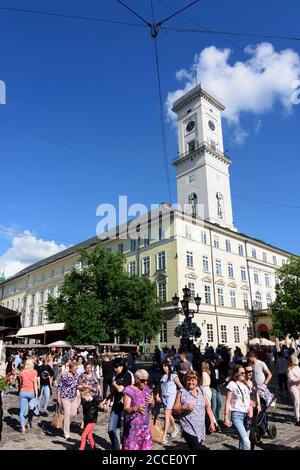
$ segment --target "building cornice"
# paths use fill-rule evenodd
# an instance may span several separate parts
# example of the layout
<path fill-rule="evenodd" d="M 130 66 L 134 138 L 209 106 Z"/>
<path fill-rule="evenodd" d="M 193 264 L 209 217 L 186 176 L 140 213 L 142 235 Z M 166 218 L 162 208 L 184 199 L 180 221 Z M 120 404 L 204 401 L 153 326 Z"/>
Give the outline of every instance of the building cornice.
<path fill-rule="evenodd" d="M 214 97 L 212 93 L 207 91 L 202 88 L 200 83 L 173 103 L 172 111 L 177 113 L 201 98 L 205 98 L 210 104 L 215 106 L 218 110 L 223 111 L 225 110 L 225 107 L 218 99 Z"/>

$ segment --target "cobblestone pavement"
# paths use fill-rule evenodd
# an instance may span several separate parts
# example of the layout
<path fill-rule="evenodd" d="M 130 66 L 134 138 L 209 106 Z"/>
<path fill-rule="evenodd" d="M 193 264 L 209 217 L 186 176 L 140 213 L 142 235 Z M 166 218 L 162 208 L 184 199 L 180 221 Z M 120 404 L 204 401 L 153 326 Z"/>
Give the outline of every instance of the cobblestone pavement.
<path fill-rule="evenodd" d="M 23 436 L 19 431 L 19 421 L 18 417 L 19 409 L 18 397 L 17 392 L 14 390 L 3 396 L 4 408 L 4 417 L 2 439 L 0 443 L 0 450 L 71 450 L 78 449 L 80 442 L 80 432 L 81 412 L 77 415 L 71 427 L 71 433 L 70 440 L 66 441 L 63 436 L 62 431 L 53 429 L 51 425 L 51 421 L 55 408 L 55 403 L 52 399 L 49 406 L 49 417 L 34 417 L 33 422 L 33 428 L 29 430 Z M 300 449 L 300 428 L 294 425 L 293 409 L 289 396 L 287 396 L 283 399 L 278 398 L 276 407 L 274 412 L 270 417 L 270 421 L 276 425 L 277 429 L 277 436 L 275 439 L 263 438 L 261 443 L 255 448 L 258 450 L 285 450 Z M 214 433 L 205 440 L 204 445 L 211 450 L 234 450 L 238 448 L 238 441 L 233 430 L 223 429 L 223 433 Z M 98 422 L 94 430 L 95 441 L 99 450 L 107 450 L 111 448 L 109 439 L 107 433 L 108 415 L 104 413 L 99 413 Z M 168 445 L 163 446 L 159 444 L 154 444 L 154 450 L 187 450 L 187 447 L 181 437 L 177 437 L 169 441 Z"/>

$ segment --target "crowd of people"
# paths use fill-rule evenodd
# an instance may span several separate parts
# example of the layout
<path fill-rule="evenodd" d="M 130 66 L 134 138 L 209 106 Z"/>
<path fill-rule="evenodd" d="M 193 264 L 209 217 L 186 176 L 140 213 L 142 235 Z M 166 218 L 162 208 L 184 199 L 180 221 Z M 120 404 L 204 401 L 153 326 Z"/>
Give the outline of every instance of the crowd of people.
<path fill-rule="evenodd" d="M 296 426 L 300 426 L 300 381 L 299 352 L 286 347 L 276 352 L 260 348 L 248 351 L 245 357 L 238 346 L 233 353 L 224 345 L 220 345 L 215 349 L 207 345 L 203 353 L 196 347 L 176 350 L 174 346 L 160 350 L 156 348 L 153 357 L 153 368 L 150 374 L 144 369 L 135 370 L 133 360 L 121 352 L 116 358 L 109 354 L 90 354 L 88 350 L 54 350 L 41 357 L 18 352 L 14 357 L 7 357 L 6 373 L 10 375 L 19 392 L 19 414 L 20 432 L 24 434 L 33 426 L 34 415 L 48 416 L 50 398 L 54 391 L 58 409 L 63 411 L 63 432 L 66 440 L 70 440 L 70 426 L 82 406 L 81 441 L 80 450 L 85 450 L 87 439 L 91 448 L 95 449 L 93 433 L 100 412 L 109 413 L 107 433 L 113 450 L 151 450 L 153 445 L 153 426 L 162 407 L 164 419 L 159 442 L 166 447 L 180 432 L 191 450 L 201 450 L 206 436 L 213 432 L 223 432 L 227 428 L 233 427 L 239 440 L 240 450 L 251 450 L 251 426 L 255 425 L 260 414 L 275 405 L 276 399 L 268 388 L 272 376 L 270 364 L 277 377 L 279 390 L 283 395 L 287 389 L 293 399 Z M 226 392 L 224 407 L 221 390 Z M 221 416 L 222 408 L 224 413 L 222 421 Z"/>

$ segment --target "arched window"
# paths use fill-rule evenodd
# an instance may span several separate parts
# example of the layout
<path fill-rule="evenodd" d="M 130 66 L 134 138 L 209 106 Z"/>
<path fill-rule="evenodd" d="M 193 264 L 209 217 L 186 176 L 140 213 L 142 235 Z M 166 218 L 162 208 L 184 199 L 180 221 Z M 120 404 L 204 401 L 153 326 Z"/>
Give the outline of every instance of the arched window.
<path fill-rule="evenodd" d="M 197 194 L 195 193 L 191 193 L 188 198 L 188 202 L 190 206 L 191 210 L 192 217 L 197 215 Z"/>

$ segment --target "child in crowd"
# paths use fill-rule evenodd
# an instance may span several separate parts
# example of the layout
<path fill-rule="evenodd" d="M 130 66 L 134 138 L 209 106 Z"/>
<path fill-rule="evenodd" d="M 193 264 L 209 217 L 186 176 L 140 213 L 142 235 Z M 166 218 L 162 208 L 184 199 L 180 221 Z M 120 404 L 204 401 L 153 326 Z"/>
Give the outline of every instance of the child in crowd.
<path fill-rule="evenodd" d="M 96 400 L 92 395 L 89 388 L 86 387 L 81 390 L 81 394 L 83 411 L 84 425 L 84 429 L 82 434 L 81 441 L 80 450 L 85 450 L 86 440 L 88 438 L 92 449 L 95 450 L 95 443 L 93 437 L 92 432 L 96 424 L 98 416 L 98 404 Z"/>

